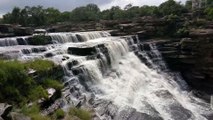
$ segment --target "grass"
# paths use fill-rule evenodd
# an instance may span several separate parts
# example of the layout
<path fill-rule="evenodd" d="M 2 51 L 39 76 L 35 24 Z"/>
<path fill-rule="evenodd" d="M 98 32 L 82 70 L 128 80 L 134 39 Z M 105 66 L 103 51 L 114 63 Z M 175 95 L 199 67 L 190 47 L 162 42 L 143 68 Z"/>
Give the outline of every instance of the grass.
<path fill-rule="evenodd" d="M 74 108 L 70 108 L 68 113 L 69 115 L 75 117 L 73 116 L 77 117 L 82 120 L 91 120 L 92 118 L 91 114 L 87 111 L 83 109 Z"/>

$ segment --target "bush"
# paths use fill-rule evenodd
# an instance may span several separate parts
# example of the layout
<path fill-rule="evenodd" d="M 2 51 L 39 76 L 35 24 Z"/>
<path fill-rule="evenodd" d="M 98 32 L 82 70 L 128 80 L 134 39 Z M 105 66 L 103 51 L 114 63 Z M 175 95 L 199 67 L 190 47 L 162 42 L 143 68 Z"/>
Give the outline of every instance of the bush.
<path fill-rule="evenodd" d="M 25 101 L 26 97 L 29 93 L 30 89 L 35 85 L 35 83 L 27 74 L 23 64 L 17 61 L 0 61 L 0 95 L 1 93 L 0 100 L 2 102 L 6 102 L 10 104 L 20 103 L 24 101 Z"/>
<path fill-rule="evenodd" d="M 74 108 L 70 108 L 69 111 L 69 115 L 71 116 L 75 116 L 81 119 L 82 120 L 91 120 L 92 119 L 91 114 L 87 111 L 82 109 Z"/>
<path fill-rule="evenodd" d="M 207 7 L 209 8 L 206 8 L 204 12 L 205 12 L 206 15 L 209 20 L 213 20 L 213 8 L 211 7 Z"/>
<path fill-rule="evenodd" d="M 38 105 L 36 104 L 31 104 L 33 105 L 29 107 L 25 105 L 21 108 L 21 113 L 23 113 L 23 114 L 28 116 L 32 114 L 36 114 L 39 113 L 40 109 Z"/>
<path fill-rule="evenodd" d="M 27 116 L 28 116 L 33 120 L 51 120 L 50 117 L 41 115 L 40 113 L 40 109 L 38 105 L 36 104 L 31 105 L 33 106 L 27 107 L 25 104 L 25 106 L 21 108 L 21 113 L 22 113 Z"/>
<path fill-rule="evenodd" d="M 188 37 L 189 33 L 189 30 L 186 28 L 180 28 L 179 30 L 178 28 L 177 34 L 176 32 L 177 37 Z"/>
<path fill-rule="evenodd" d="M 17 105 L 21 105 L 31 101 L 31 102 L 43 98 L 47 99 L 48 97 L 47 91 L 45 89 L 49 87 L 55 88 L 57 91 L 59 97 L 60 95 L 60 90 L 61 90 L 63 86 L 60 82 L 56 80 L 52 80 L 52 77 L 55 75 L 51 73 L 53 73 L 55 66 L 53 62 L 45 60 L 39 60 L 31 61 L 24 63 L 22 63 L 18 61 L 4 61 L 0 60 L 0 102 L 6 102 L 10 104 Z M 35 77 L 28 75 L 28 71 L 30 68 L 36 70 L 39 77 L 39 80 L 42 80 L 42 82 L 38 81 L 36 77 L 36 80 Z"/>
<path fill-rule="evenodd" d="M 36 36 L 31 37 L 33 38 L 29 38 L 29 41 L 28 41 L 30 45 L 43 45 L 52 44 L 52 40 L 50 36 L 40 35 L 36 35 Z"/>
<path fill-rule="evenodd" d="M 38 86 L 36 87 L 31 90 L 28 98 L 32 101 L 33 101 L 37 100 L 41 98 L 48 99 L 48 94 L 46 90 L 41 86 Z"/>
<path fill-rule="evenodd" d="M 42 83 L 43 86 L 47 88 L 53 88 L 57 90 L 61 90 L 63 87 L 63 86 L 59 81 L 50 79 L 46 79 L 48 80 L 44 80 Z"/>
<path fill-rule="evenodd" d="M 62 109 L 58 109 L 58 111 L 57 109 L 54 115 L 54 117 L 55 115 L 57 119 L 61 119 L 65 117 L 65 113 Z"/>
<path fill-rule="evenodd" d="M 26 67 L 29 68 L 33 69 L 40 73 L 46 72 L 52 69 L 53 69 L 54 65 L 55 66 L 53 62 L 51 61 L 38 59 L 37 60 L 31 61 L 26 63 Z"/>

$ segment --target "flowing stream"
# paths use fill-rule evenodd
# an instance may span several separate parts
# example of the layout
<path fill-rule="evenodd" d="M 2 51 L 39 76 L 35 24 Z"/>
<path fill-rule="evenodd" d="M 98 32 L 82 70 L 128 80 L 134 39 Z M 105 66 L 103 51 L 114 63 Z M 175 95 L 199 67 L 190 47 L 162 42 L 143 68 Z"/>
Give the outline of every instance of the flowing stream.
<path fill-rule="evenodd" d="M 210 104 L 194 96 L 193 95 L 185 82 L 178 73 L 174 73 L 170 72 L 163 60 L 155 44 L 151 43 L 150 44 L 151 51 L 144 51 L 139 48 L 139 41 L 136 36 L 116 37 L 111 37 L 109 33 L 97 31 L 95 32 L 65 33 L 53 33 L 47 34 L 52 38 L 53 44 L 42 46 L 36 46 L 28 45 L 28 37 L 4 38 L 0 38 L 0 57 L 6 59 L 17 59 L 23 61 L 37 59 L 46 59 L 54 61 L 56 64 L 60 64 L 64 69 L 64 76 L 63 80 L 64 84 L 63 96 L 64 108 L 68 106 L 88 107 L 94 109 L 95 113 L 94 119 L 113 120 L 167 120 L 207 120 L 213 119 L 213 112 L 210 106 Z"/>

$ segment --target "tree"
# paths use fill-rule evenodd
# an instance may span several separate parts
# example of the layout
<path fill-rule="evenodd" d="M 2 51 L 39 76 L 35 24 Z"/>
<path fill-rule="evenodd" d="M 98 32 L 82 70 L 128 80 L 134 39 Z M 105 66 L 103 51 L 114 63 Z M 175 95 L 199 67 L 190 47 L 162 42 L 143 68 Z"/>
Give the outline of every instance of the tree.
<path fill-rule="evenodd" d="M 207 17 L 209 20 L 213 20 L 213 8 L 211 7 L 207 7 L 209 8 L 206 8 L 204 12 L 205 12 Z"/>
<path fill-rule="evenodd" d="M 39 26 L 44 25 L 48 22 L 46 22 L 46 18 L 45 11 L 42 6 L 38 6 L 30 8 L 29 12 L 31 17 L 31 23 L 35 26 Z"/>
<path fill-rule="evenodd" d="M 125 16 L 125 11 L 124 11 L 118 6 L 113 6 L 111 9 L 102 11 L 101 14 L 101 18 L 105 20 L 113 20 L 124 19 L 128 18 Z"/>
<path fill-rule="evenodd" d="M 21 18 L 20 14 L 21 12 L 20 8 L 16 7 L 12 10 L 11 16 L 13 17 L 11 18 L 15 24 L 18 24 L 20 21 L 20 16 Z"/>
<path fill-rule="evenodd" d="M 44 10 L 47 24 L 52 24 L 56 23 L 60 21 L 61 14 L 59 10 L 54 8 L 46 8 L 48 9 Z"/>
<path fill-rule="evenodd" d="M 126 9 L 125 13 L 126 15 L 125 16 L 129 19 L 137 17 L 141 16 L 140 15 L 140 7 L 136 6 L 132 6 L 134 7 L 128 7 L 130 8 Z"/>
<path fill-rule="evenodd" d="M 211 0 L 207 0 L 207 7 L 213 7 L 213 1 Z"/>
<path fill-rule="evenodd" d="M 95 21 L 99 20 L 99 16 L 100 10 L 97 5 L 93 4 L 88 4 L 87 6 L 79 7 L 75 8 L 71 13 L 71 20 L 74 21 L 78 22 L 85 21 Z"/>
<path fill-rule="evenodd" d="M 191 10 L 192 8 L 192 0 L 187 0 L 185 4 L 186 9 Z"/>
<path fill-rule="evenodd" d="M 163 3 L 159 6 L 159 12 L 160 12 L 162 16 L 174 14 L 172 15 L 180 15 L 185 12 L 186 12 L 186 10 L 181 4 L 176 2 L 173 0 L 169 0 Z"/>
<path fill-rule="evenodd" d="M 131 4 L 129 4 L 125 6 L 124 9 L 124 10 L 128 10 L 128 9 L 132 8 L 133 5 Z"/>
<path fill-rule="evenodd" d="M 158 15 L 159 14 L 158 9 L 156 6 L 150 6 L 144 5 L 146 6 L 142 6 L 140 9 L 140 16 L 149 16 Z"/>

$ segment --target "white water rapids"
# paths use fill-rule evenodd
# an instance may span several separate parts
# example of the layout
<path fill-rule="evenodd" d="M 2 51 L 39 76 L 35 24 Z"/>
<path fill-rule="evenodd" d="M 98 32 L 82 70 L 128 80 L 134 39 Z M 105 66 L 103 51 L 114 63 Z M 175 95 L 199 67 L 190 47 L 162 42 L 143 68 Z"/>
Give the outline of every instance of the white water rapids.
<path fill-rule="evenodd" d="M 94 95 L 93 98 L 95 102 L 100 100 L 109 101 L 111 106 L 107 105 L 109 107 L 103 108 L 98 103 L 97 106 L 91 104 L 97 112 L 100 119 L 132 120 L 147 120 L 151 119 L 155 120 L 159 119 L 170 120 L 205 120 L 212 119 L 212 115 L 213 113 L 210 107 L 210 104 L 198 98 L 194 97 L 192 93 L 186 89 L 182 89 L 182 86 L 186 86 L 185 81 L 179 76 L 173 76 L 170 74 L 160 70 L 158 64 L 154 64 L 145 51 L 140 51 L 140 54 L 151 64 L 148 66 L 140 60 L 131 48 L 133 45 L 137 45 L 139 43 L 134 43 L 130 37 L 125 38 L 115 37 L 111 37 L 105 32 L 91 32 L 89 33 L 80 33 L 78 37 L 74 36 L 77 34 L 69 33 L 54 33 L 50 34 L 53 40 L 58 44 L 43 46 L 17 45 L 14 39 L 9 39 L 13 41 L 11 45 L 5 40 L 0 40 L 1 45 L 0 49 L 1 55 L 7 55 L 13 53 L 11 57 L 15 56 L 20 60 L 25 60 L 39 58 L 51 60 L 58 64 L 61 64 L 64 68 L 65 74 L 65 78 L 64 82 L 70 81 L 68 87 L 71 90 L 65 90 L 65 96 L 69 95 L 69 99 L 73 104 L 80 99 L 82 95 L 89 96 Z M 159 64 L 166 68 L 159 53 L 156 49 L 152 48 L 153 53 L 160 59 Z M 37 46 L 38 50 L 44 47 L 44 51 L 34 53 L 32 48 Z M 90 55 L 85 55 L 79 49 L 87 50 Z M 29 54 L 23 54 L 23 49 L 29 50 Z M 100 114 L 100 110 L 107 109 L 108 111 Z M 51 53 L 51 57 L 46 57 L 46 53 Z M 14 47 L 5 47 L 15 45 Z M 133 108 L 136 112 L 132 112 Z M 112 115 L 112 110 L 115 113 Z"/>

